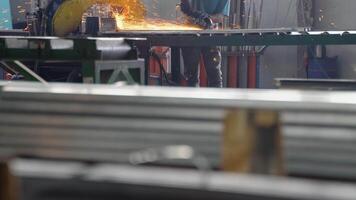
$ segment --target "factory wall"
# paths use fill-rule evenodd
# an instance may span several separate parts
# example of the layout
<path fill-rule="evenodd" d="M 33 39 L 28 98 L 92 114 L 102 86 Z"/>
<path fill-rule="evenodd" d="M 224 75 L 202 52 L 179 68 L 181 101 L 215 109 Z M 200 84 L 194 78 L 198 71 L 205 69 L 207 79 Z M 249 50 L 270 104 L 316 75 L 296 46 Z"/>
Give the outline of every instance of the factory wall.
<path fill-rule="evenodd" d="M 260 84 L 259 83 L 260 88 L 273 88 L 275 83 L 274 82 L 274 78 L 290 78 L 303 77 L 305 73 L 302 68 L 298 66 L 298 48 L 294 46 L 275 46 L 273 47 L 268 47 L 267 49 L 261 58 L 259 74 Z M 269 0 L 264 2 L 262 12 L 261 23 L 260 28 L 270 29 L 271 28 L 290 28 L 297 27 L 297 0 Z"/>
<path fill-rule="evenodd" d="M 356 15 L 355 11 L 356 5 L 356 0 L 315 0 L 315 23 L 314 28 L 318 30 L 356 30 Z M 355 58 L 356 52 L 356 46 L 330 46 L 327 48 L 328 56 L 332 57 L 334 56 L 338 56 L 338 65 L 340 74 L 340 78 L 351 79 L 356 79 L 356 62 Z"/>

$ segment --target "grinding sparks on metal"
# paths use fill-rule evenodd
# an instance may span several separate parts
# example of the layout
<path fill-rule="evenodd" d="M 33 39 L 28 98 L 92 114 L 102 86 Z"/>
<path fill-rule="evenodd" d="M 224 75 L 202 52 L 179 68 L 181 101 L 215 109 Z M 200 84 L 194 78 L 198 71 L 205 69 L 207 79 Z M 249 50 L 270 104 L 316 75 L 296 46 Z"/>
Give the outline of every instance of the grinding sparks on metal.
<path fill-rule="evenodd" d="M 118 31 L 123 30 L 201 30 L 201 28 L 197 26 L 193 25 L 183 24 L 177 23 L 173 21 L 164 20 L 158 19 L 154 19 L 134 20 L 127 20 L 124 15 L 116 14 L 115 13 L 115 18 Z"/>
<path fill-rule="evenodd" d="M 119 8 L 112 6 L 113 17 L 114 17 L 116 21 L 117 31 L 124 30 L 180 30 L 201 30 L 201 28 L 196 25 L 186 24 L 170 20 L 156 19 L 150 18 L 146 18 L 143 16 L 132 15 L 132 13 L 144 13 L 146 12 L 144 7 L 140 7 L 128 5 L 124 5 L 126 6 Z M 133 9 L 134 8 L 137 10 L 133 11 Z"/>

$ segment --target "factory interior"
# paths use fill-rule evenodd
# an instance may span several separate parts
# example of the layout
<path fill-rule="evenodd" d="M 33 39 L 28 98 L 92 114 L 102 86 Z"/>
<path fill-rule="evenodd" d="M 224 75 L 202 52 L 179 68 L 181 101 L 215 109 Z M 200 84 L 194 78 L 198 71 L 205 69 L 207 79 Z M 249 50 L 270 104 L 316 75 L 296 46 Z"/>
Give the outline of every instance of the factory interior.
<path fill-rule="evenodd" d="M 0 200 L 182 200 L 356 200 L 356 62 L 354 58 L 356 54 L 356 0 L 317 0 L 0 0 Z"/>

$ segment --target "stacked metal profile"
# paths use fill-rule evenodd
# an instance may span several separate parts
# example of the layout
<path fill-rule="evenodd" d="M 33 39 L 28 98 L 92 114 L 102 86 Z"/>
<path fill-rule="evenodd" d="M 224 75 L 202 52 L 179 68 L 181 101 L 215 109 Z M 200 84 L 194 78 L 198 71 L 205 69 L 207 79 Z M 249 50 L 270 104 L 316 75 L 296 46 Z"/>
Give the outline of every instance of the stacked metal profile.
<path fill-rule="evenodd" d="M 356 179 L 356 117 L 355 113 L 332 113 L 319 111 L 321 112 L 292 112 L 284 113 L 282 118 L 283 122 L 284 146 L 287 168 L 290 173 L 297 175 L 304 175 L 322 177 L 331 177 L 343 179 Z"/>
<path fill-rule="evenodd" d="M 198 101 L 190 100 L 180 102 L 175 98 L 169 98 L 162 102 L 160 96 L 152 97 L 126 96 L 125 92 L 134 94 L 142 89 L 137 88 L 121 88 L 106 86 L 85 86 L 77 85 L 46 87 L 38 85 L 24 86 L 19 92 L 3 91 L 1 95 L 0 112 L 0 153 L 11 153 L 52 158 L 76 159 L 92 161 L 104 161 L 127 162 L 131 153 L 152 148 L 159 148 L 172 145 L 191 145 L 195 150 L 208 158 L 211 165 L 218 166 L 220 162 L 220 134 L 222 130 L 223 108 L 212 108 Z M 107 95 L 101 95 L 91 94 L 92 91 L 107 92 Z M 23 92 L 25 88 L 35 92 Z M 69 93 L 60 95 L 61 91 Z M 14 87 L 15 90 L 22 87 Z"/>
<path fill-rule="evenodd" d="M 356 179 L 356 174 L 355 170 L 356 160 L 355 156 L 356 150 L 356 134 L 355 115 L 351 112 L 343 112 L 329 113 L 320 111 L 318 112 L 297 112 L 284 114 L 283 119 L 284 128 L 283 132 L 285 136 L 285 147 L 288 160 L 288 168 L 291 173 L 323 176 L 327 177 L 337 173 L 339 178 L 348 179 Z M 276 81 L 279 88 L 288 89 L 318 90 L 327 91 L 355 91 L 355 80 L 349 80 L 295 79 L 280 79 Z"/>
<path fill-rule="evenodd" d="M 131 87 L 120 87 L 99 85 L 95 86 L 87 85 L 42 85 L 29 83 L 21 84 L 8 84 L 2 87 L 0 107 L 0 154 L 14 154 L 93 161 L 106 161 L 127 162 L 130 154 L 139 150 L 162 147 L 170 145 L 187 145 L 191 146 L 202 155 L 206 156 L 213 167 L 219 167 L 222 144 L 223 121 L 226 110 L 233 108 L 264 109 L 280 110 L 282 114 L 282 128 L 284 136 L 284 147 L 288 173 L 292 174 L 318 176 L 337 178 L 356 178 L 356 160 L 355 156 L 356 146 L 355 120 L 356 112 L 356 93 L 281 91 L 253 91 L 222 89 L 193 89 L 171 88 Z"/>

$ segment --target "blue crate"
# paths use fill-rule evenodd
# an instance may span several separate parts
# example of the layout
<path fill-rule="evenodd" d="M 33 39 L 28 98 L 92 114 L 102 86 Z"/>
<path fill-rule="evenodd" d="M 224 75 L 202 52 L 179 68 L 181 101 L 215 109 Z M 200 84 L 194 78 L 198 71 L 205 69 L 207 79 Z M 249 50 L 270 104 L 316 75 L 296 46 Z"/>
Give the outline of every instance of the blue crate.
<path fill-rule="evenodd" d="M 338 77 L 338 68 L 337 61 L 338 61 L 337 57 L 333 57 L 331 58 L 327 57 L 325 58 L 315 58 L 309 59 L 307 72 L 308 76 L 308 78 L 313 79 L 337 79 Z"/>

